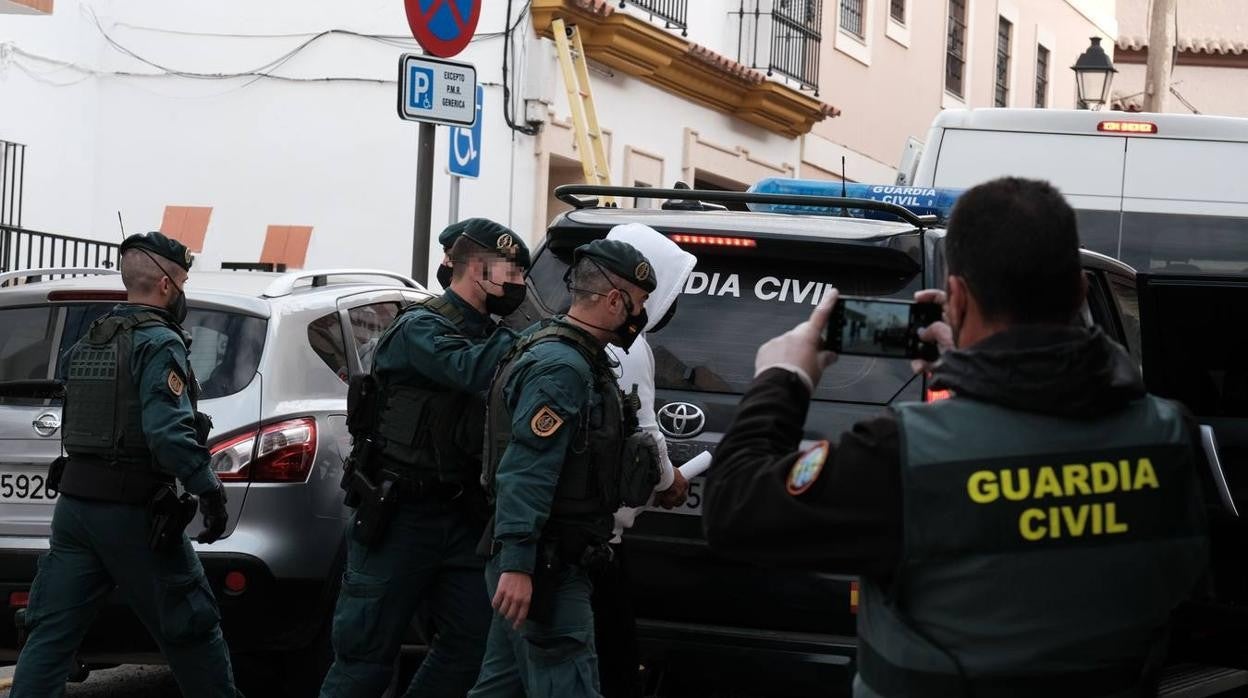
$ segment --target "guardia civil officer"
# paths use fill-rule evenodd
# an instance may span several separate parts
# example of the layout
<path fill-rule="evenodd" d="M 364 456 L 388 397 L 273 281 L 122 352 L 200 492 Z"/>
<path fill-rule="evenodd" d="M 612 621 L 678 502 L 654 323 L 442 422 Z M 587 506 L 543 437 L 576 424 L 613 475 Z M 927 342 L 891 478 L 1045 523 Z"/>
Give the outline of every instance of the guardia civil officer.
<path fill-rule="evenodd" d="M 41 558 L 24 620 L 30 635 L 18 659 L 11 696 L 61 696 L 77 648 L 101 603 L 116 589 L 152 634 L 185 696 L 235 697 L 228 650 L 219 627 L 219 612 L 198 558 L 183 530 L 194 514 L 193 501 L 175 496 L 175 479 L 199 498 L 205 529 L 196 539 L 211 544 L 223 535 L 227 521 L 225 492 L 211 468 L 205 442 L 210 422 L 195 411 L 199 387 L 188 360 L 189 335 L 181 327 L 188 309 L 183 289 L 192 261 L 187 247 L 156 232 L 128 237 L 120 247 L 120 269 L 128 300 L 94 322 L 68 353 L 63 438 L 65 452 L 48 553 Z"/>
<path fill-rule="evenodd" d="M 488 515 L 480 483 L 484 404 L 482 394 L 504 354 L 514 346 L 516 334 L 495 324 L 490 315 L 507 316 L 525 297 L 523 270 L 529 255 L 520 237 L 501 224 L 479 217 L 454 225 L 442 237 L 449 245 L 453 276 L 444 295 L 406 308 L 379 339 L 366 394 L 350 408 L 355 440 L 348 503 L 357 507 L 348 538 L 348 559 L 331 635 L 336 657 L 320 691 L 325 698 L 379 697 L 390 682 L 393 663 L 418 604 L 427 603 L 437 630 L 428 653 L 405 696 L 462 696 L 471 688 L 480 666 L 491 613 L 482 573 L 484 561 L 475 553 Z"/>
<path fill-rule="evenodd" d="M 579 697 L 599 695 L 589 570 L 609 561 L 614 512 L 622 504 L 637 506 L 649 500 L 659 479 L 658 449 L 651 437 L 637 430 L 636 406 L 628 404 L 619 390 L 605 346 L 611 342 L 627 350 L 647 324 L 644 302 L 656 286 L 652 265 L 635 248 L 621 241 L 597 240 L 575 250 L 569 274 L 572 305 L 566 316 L 556 316 L 525 337 L 500 368 L 489 392 L 484 482 L 497 499 L 486 579 L 495 610 L 484 663 L 471 696 Z"/>
<path fill-rule="evenodd" d="M 1171 611 L 1191 593 L 1206 564 L 1207 543 L 1198 488 L 1193 427 L 1180 406 L 1145 393 L 1139 370 L 1120 345 L 1077 321 L 1086 294 L 1074 213 L 1059 192 L 1045 182 L 1006 177 L 968 190 L 955 205 L 945 242 L 948 270 L 945 319 L 922 336 L 949 340 L 953 346 L 935 366 L 933 387 L 953 391 L 952 400 L 899 405 L 839 436 L 799 451 L 811 390 L 834 357 L 818 349 L 834 299 L 825 300 L 806 323 L 762 346 L 756 358 L 757 373 L 710 471 L 703 519 L 709 543 L 719 553 L 759 562 L 862 575 L 856 696 L 1152 696 Z"/>

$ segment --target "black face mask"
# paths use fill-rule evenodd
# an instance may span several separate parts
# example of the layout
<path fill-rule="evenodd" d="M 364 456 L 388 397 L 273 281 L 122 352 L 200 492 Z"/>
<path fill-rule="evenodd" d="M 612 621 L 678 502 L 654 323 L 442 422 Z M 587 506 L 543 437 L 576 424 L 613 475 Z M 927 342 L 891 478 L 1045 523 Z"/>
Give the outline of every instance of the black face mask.
<path fill-rule="evenodd" d="M 436 271 L 435 277 L 437 281 L 443 289 L 449 288 L 453 274 L 453 267 L 448 265 L 440 265 Z"/>
<path fill-rule="evenodd" d="M 183 289 L 176 284 L 163 265 L 159 262 L 149 253 L 145 249 L 139 248 L 165 275 L 169 280 L 171 285 L 177 290 L 178 294 L 170 304 L 165 308 L 170 314 L 176 324 L 182 325 L 187 316 L 188 310 L 186 298 Z"/>
<path fill-rule="evenodd" d="M 178 287 L 178 294 L 171 304 L 167 308 L 173 319 L 178 325 L 182 325 L 187 316 L 188 310 L 185 293 Z"/>
<path fill-rule="evenodd" d="M 627 352 L 642 333 L 648 323 L 648 316 L 644 304 L 638 313 L 632 314 L 633 306 L 632 301 L 628 294 L 620 290 L 626 308 L 630 313 L 614 331 L 619 339 L 618 345 Z"/>
<path fill-rule="evenodd" d="M 498 317 L 506 317 L 516 311 L 523 303 L 527 294 L 526 284 L 505 282 L 501 284 L 504 293 L 500 296 L 487 294 L 485 303 L 487 312 Z"/>
<path fill-rule="evenodd" d="M 675 314 L 678 299 L 674 300 L 660 320 L 648 331 L 652 333 L 661 331 L 671 321 Z"/>

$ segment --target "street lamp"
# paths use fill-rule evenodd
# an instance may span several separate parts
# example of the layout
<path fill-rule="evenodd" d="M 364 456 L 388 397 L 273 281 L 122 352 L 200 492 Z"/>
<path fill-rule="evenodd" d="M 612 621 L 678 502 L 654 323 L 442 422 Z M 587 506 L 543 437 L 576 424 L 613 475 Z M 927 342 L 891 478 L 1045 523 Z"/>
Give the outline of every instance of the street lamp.
<path fill-rule="evenodd" d="M 1091 37 L 1091 44 L 1085 52 L 1079 56 L 1072 70 L 1076 75 L 1079 107 L 1094 110 L 1101 108 L 1108 101 L 1113 73 L 1117 72 L 1108 56 L 1100 44 L 1101 37 Z"/>

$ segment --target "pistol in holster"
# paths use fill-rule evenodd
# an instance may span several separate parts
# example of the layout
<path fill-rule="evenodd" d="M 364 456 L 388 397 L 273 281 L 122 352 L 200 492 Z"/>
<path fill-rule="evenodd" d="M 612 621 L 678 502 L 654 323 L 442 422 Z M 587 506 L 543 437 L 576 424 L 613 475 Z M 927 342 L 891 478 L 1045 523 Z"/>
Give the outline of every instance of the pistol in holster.
<path fill-rule="evenodd" d="M 198 511 L 198 499 L 184 492 L 180 497 L 171 485 L 163 485 L 156 492 L 148 504 L 150 527 L 148 544 L 151 551 L 169 550 L 180 544 L 184 529 L 194 518 Z"/>
<path fill-rule="evenodd" d="M 355 540 L 364 545 L 372 545 L 382 540 L 392 521 L 399 503 L 399 492 L 398 481 L 383 471 L 377 472 L 374 478 L 357 467 L 351 471 L 351 491 L 359 498 L 352 524 L 352 534 Z"/>

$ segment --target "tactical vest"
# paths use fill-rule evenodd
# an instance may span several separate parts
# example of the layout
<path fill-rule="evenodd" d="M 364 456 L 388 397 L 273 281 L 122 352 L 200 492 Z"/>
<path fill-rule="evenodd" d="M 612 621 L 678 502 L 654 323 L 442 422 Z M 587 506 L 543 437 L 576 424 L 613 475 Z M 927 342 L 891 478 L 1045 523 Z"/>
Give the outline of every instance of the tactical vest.
<path fill-rule="evenodd" d="M 903 547 L 901 564 L 889 590 L 864 578 L 858 619 L 859 649 L 855 696 L 1099 697 L 1137 694 L 1159 667 L 1170 612 L 1192 591 L 1207 562 L 1207 544 L 1189 433 L 1177 406 L 1150 395 L 1111 415 L 1089 421 L 1026 413 L 959 397 L 930 405 L 908 404 L 897 408 L 902 444 Z"/>
<path fill-rule="evenodd" d="M 381 385 L 375 431 L 385 467 L 418 478 L 434 478 L 441 483 L 474 484 L 478 482 L 481 470 L 481 434 L 484 427 L 484 399 L 482 395 L 447 389 L 439 386 Z M 409 306 L 404 313 L 422 309 L 435 313 L 462 328 L 465 316 L 456 305 L 445 297 L 434 297 Z M 386 333 L 394 331 L 397 321 Z"/>
<path fill-rule="evenodd" d="M 585 359 L 593 371 L 594 391 L 602 400 L 579 414 L 573 428 L 572 443 L 560 472 L 547 527 L 548 531 L 571 528 L 588 535 L 591 542 L 604 542 L 610 539 L 613 526 L 612 516 L 621 504 L 620 485 L 627 415 L 622 394 L 610 367 L 600 357 L 602 350 L 580 331 L 548 320 L 544 326 L 519 342 L 502 362 L 491 385 L 487 406 L 484 469 L 481 480 L 492 503 L 495 496 L 495 477 L 512 435 L 512 412 L 504 394 L 518 360 L 526 351 L 543 342 L 557 341 L 572 345 Z"/>
<path fill-rule="evenodd" d="M 142 423 L 142 408 L 137 377 L 131 371 L 134 329 L 156 325 L 170 327 L 181 334 L 180 330 L 160 314 L 142 311 L 129 315 L 107 315 L 95 321 L 82 338 L 68 352 L 66 391 L 63 432 L 63 444 L 68 460 L 59 488 L 62 493 L 85 498 L 128 503 L 144 503 L 159 485 L 173 483 L 173 477 L 159 468 L 148 446 Z M 198 384 L 193 375 L 187 375 L 186 389 L 194 410 L 198 397 Z"/>

